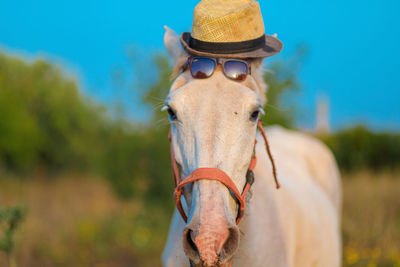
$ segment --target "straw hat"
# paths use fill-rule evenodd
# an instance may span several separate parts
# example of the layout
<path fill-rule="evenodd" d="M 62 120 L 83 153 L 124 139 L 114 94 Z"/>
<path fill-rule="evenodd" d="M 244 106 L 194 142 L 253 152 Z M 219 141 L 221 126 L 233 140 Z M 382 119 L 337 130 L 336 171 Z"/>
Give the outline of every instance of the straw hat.
<path fill-rule="evenodd" d="M 282 42 L 273 36 L 264 34 L 264 25 L 258 1 L 250 0 L 202 0 L 194 9 L 192 32 L 184 32 L 181 36 L 181 42 L 186 50 L 191 54 L 202 56 L 227 57 L 244 58 L 262 58 L 271 56 L 280 52 L 283 46 Z"/>

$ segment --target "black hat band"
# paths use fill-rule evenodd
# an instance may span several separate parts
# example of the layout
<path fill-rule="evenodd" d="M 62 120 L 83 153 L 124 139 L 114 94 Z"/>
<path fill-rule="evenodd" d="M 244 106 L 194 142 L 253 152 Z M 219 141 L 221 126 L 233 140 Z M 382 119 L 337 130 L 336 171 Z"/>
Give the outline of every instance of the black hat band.
<path fill-rule="evenodd" d="M 218 54 L 232 54 L 237 53 L 248 52 L 253 51 L 257 49 L 265 47 L 265 34 L 258 38 L 246 41 L 236 42 L 208 42 L 199 40 L 194 38 L 188 32 L 184 34 L 183 39 L 188 40 L 188 43 L 191 48 L 202 52 L 206 52 Z"/>

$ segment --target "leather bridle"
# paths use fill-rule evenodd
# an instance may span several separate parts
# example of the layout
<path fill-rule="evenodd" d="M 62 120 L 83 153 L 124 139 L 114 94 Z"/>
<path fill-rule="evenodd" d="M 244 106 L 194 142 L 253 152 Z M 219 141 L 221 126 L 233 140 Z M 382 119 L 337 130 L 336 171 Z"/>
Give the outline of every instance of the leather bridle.
<path fill-rule="evenodd" d="M 255 141 L 252 155 L 246 177 L 246 183 L 243 189 L 242 193 L 240 193 L 232 179 L 223 171 L 217 168 L 199 168 L 195 170 L 185 178 L 181 180 L 179 168 L 175 159 L 175 155 L 171 135 L 171 129 L 169 135 L 171 155 L 171 162 L 173 175 L 175 183 L 175 189 L 174 196 L 177 208 L 183 219 L 187 224 L 187 217 L 181 203 L 182 190 L 184 186 L 199 180 L 217 180 L 226 186 L 234 195 L 239 205 L 238 214 L 236 220 L 236 224 L 238 224 L 243 216 L 246 205 L 246 195 L 254 181 L 254 175 L 253 171 L 256 165 L 256 161 L 255 148 L 257 141 Z M 266 134 L 260 120 L 258 120 L 257 124 L 260 131 L 265 142 L 265 147 L 272 165 L 272 170 L 277 190 L 280 186 L 277 177 L 276 168 L 270 149 Z"/>

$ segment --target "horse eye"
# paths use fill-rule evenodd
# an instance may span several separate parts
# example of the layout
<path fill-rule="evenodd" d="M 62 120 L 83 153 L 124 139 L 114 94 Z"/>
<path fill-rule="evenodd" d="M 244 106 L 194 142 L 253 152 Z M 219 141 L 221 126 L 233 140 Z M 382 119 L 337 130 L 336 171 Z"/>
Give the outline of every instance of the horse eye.
<path fill-rule="evenodd" d="M 167 110 L 168 112 L 170 121 L 174 121 L 177 120 L 177 116 L 174 110 L 169 106 L 168 106 Z"/>
<path fill-rule="evenodd" d="M 254 122 L 257 121 L 257 120 L 259 116 L 260 112 L 261 111 L 257 110 L 253 112 L 252 112 L 250 116 L 250 120 Z"/>

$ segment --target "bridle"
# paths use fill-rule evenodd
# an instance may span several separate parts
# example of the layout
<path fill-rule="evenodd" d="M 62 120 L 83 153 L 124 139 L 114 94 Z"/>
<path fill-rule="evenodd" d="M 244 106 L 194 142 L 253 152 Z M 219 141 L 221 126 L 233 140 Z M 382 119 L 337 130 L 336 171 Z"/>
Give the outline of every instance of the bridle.
<path fill-rule="evenodd" d="M 199 180 L 217 180 L 226 186 L 234 195 L 239 205 L 238 214 L 236 220 L 236 224 L 238 224 L 243 216 L 246 205 L 246 195 L 254 181 L 254 175 L 253 171 L 256 165 L 256 161 L 255 148 L 257 141 L 255 141 L 252 155 L 246 177 L 246 181 L 242 193 L 240 193 L 232 179 L 223 171 L 217 168 L 199 168 L 195 170 L 185 178 L 182 181 L 180 174 L 179 168 L 175 158 L 175 154 L 172 141 L 171 131 L 170 129 L 169 134 L 171 157 L 171 161 L 173 176 L 175 183 L 175 190 L 174 195 L 176 206 L 186 224 L 187 222 L 187 217 L 181 203 L 182 190 L 184 186 Z M 280 185 L 277 178 L 276 168 L 270 149 L 265 131 L 260 120 L 258 120 L 257 124 L 265 143 L 266 150 L 272 165 L 272 171 L 277 189 L 279 189 Z"/>

